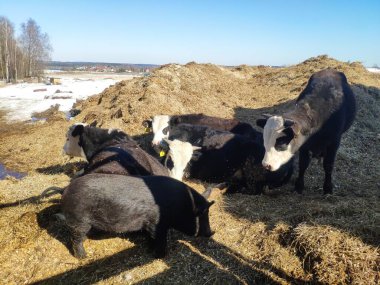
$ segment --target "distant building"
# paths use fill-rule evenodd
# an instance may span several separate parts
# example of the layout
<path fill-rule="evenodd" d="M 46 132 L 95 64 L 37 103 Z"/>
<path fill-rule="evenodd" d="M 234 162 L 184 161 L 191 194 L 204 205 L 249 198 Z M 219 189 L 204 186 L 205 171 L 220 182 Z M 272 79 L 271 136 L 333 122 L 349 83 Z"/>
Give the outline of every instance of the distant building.
<path fill-rule="evenodd" d="M 50 77 L 50 83 L 53 85 L 60 85 L 61 83 L 61 79 L 59 78 Z"/>

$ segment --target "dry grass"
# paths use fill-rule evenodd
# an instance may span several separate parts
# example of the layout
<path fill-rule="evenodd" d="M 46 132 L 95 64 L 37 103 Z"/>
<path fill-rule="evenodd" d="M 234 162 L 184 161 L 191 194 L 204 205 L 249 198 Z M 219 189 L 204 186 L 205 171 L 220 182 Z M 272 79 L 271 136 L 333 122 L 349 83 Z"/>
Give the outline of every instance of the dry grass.
<path fill-rule="evenodd" d="M 21 180 L 8 179 L 0 182 L 1 264 L 0 279 L 2 284 L 30 284 L 36 282 L 40 284 L 130 284 L 134 283 L 201 284 L 374 284 L 379 282 L 380 205 L 379 201 L 380 173 L 379 155 L 380 151 L 380 75 L 368 73 L 359 63 L 348 64 L 323 56 L 287 68 L 249 67 L 228 68 L 190 63 L 186 65 L 166 65 L 157 70 L 149 77 L 120 82 L 79 105 L 83 112 L 75 120 L 90 122 L 96 120 L 102 127 L 118 127 L 135 136 L 144 144 L 147 140 L 140 123 L 151 115 L 196 112 L 225 117 L 235 117 L 253 123 L 261 113 L 282 111 L 298 95 L 312 73 L 327 67 L 333 67 L 345 72 L 357 96 L 359 109 L 356 121 L 344 138 L 338 154 L 334 179 L 336 186 L 334 195 L 322 196 L 323 173 L 317 162 L 313 162 L 306 175 L 307 187 L 303 196 L 292 193 L 293 183 L 260 196 L 230 195 L 214 192 L 211 197 L 217 201 L 211 209 L 211 226 L 217 233 L 209 240 L 190 238 L 173 231 L 170 236 L 169 254 L 165 259 L 155 260 L 147 249 L 147 242 L 143 233 L 107 236 L 93 236 L 84 243 L 90 257 L 82 261 L 74 259 L 67 250 L 68 236 L 65 227 L 51 217 L 59 210 L 58 195 L 38 200 L 38 195 L 45 189 L 52 186 L 64 187 L 81 164 L 78 160 L 68 161 L 61 153 L 67 127 L 71 124 L 53 110 L 52 119 L 45 123 L 6 125 L 2 121 L 0 141 L 0 160 L 10 169 L 28 172 L 28 176 Z M 195 181 L 187 182 L 198 191 L 202 191 L 205 186 Z"/>

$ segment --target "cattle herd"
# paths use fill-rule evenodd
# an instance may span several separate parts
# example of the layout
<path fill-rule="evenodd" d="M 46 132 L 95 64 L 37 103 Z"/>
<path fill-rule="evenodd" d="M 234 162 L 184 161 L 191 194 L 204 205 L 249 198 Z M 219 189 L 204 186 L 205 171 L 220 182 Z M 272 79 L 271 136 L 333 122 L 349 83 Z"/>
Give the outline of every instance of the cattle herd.
<path fill-rule="evenodd" d="M 257 130 L 248 123 L 232 119 L 225 119 L 199 114 L 173 115 L 158 115 L 142 123 L 148 133 L 153 131 L 152 150 L 143 150 L 127 133 L 114 129 L 103 129 L 83 124 L 75 124 L 69 128 L 63 149 L 66 155 L 84 157 L 88 163 L 62 192 L 60 219 L 64 219 L 71 232 L 73 255 L 79 258 L 87 256 L 82 243 L 91 228 L 118 233 L 145 230 L 150 234 L 156 257 L 162 257 L 166 254 L 167 233 L 171 227 L 188 235 L 210 237 L 212 233 L 208 213 L 213 201 L 207 201 L 212 188 L 227 188 L 226 193 L 261 194 L 266 187 L 273 188 L 288 183 L 293 173 L 294 155 L 299 152 L 299 170 L 294 189 L 301 194 L 304 188 L 304 174 L 312 157 L 323 158 L 323 167 L 325 175 L 323 190 L 324 194 L 332 193 L 332 174 L 335 158 L 342 134 L 352 125 L 356 111 L 355 99 L 344 74 L 331 69 L 326 69 L 313 75 L 291 109 L 279 115 L 265 115 L 256 121 L 257 126 L 263 128 L 263 132 Z M 210 184 L 202 195 L 184 183 L 181 179 L 196 179 Z"/>

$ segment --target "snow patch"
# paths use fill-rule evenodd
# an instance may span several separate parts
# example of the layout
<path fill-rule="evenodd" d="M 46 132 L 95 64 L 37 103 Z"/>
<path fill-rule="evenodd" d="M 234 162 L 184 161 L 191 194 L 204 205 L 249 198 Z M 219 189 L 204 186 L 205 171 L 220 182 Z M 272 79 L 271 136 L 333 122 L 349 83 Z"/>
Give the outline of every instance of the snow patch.
<path fill-rule="evenodd" d="M 380 68 L 373 67 L 371 68 L 366 68 L 369 72 L 380 73 Z"/>
<path fill-rule="evenodd" d="M 59 104 L 59 111 L 67 112 L 72 108 L 74 103 L 78 100 L 86 99 L 90 96 L 98 94 L 111 85 L 119 81 L 114 79 L 107 78 L 99 79 L 83 79 L 76 77 L 61 77 L 61 85 L 47 85 L 43 83 L 24 83 L 6 86 L 7 87 L 0 88 L 0 109 L 7 112 L 6 118 L 8 122 L 30 120 L 32 113 L 44 111 L 54 105 Z M 65 93 L 59 94 L 62 90 L 71 92 L 69 94 Z M 33 91 L 39 89 L 44 91 L 35 92 Z"/>

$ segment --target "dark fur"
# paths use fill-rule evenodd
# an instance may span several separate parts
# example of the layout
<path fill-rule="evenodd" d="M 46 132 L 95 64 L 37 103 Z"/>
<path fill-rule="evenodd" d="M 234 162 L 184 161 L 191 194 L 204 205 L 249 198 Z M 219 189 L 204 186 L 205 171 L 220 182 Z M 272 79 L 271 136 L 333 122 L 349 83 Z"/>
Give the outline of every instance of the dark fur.
<path fill-rule="evenodd" d="M 218 183 L 228 181 L 230 185 L 229 190 L 231 192 L 239 191 L 246 187 L 246 193 L 253 194 L 260 194 L 265 186 L 274 187 L 278 187 L 288 182 L 293 172 L 293 161 L 291 160 L 277 171 L 271 172 L 264 169 L 261 164 L 265 151 L 263 144 L 262 134 L 256 131 L 254 139 L 226 132 L 213 132 L 206 136 L 202 141 L 202 149 L 196 157 L 190 161 L 185 171 L 185 177 L 193 178 L 208 182 Z M 241 171 L 242 177 L 238 177 L 234 174 Z"/>
<path fill-rule="evenodd" d="M 89 163 L 84 170 L 84 174 L 93 173 L 104 173 L 126 175 L 158 175 L 169 176 L 168 171 L 159 161 L 139 147 L 135 141 L 122 131 L 114 130 L 109 134 L 107 129 L 79 125 L 75 127 L 72 134 L 74 136 L 80 135 L 79 143 L 82 147 Z"/>
<path fill-rule="evenodd" d="M 225 145 L 225 143 L 234 138 L 235 136 L 241 138 L 246 138 L 247 141 L 251 140 L 255 140 L 261 134 L 250 126 L 247 128 L 243 127 L 246 131 L 249 128 L 249 134 L 248 136 L 236 134 L 230 132 L 217 130 L 211 128 L 207 126 L 195 125 L 182 123 L 175 126 L 171 126 L 169 129 L 169 139 L 172 140 L 177 139 L 183 141 L 188 142 L 195 146 L 199 146 L 205 149 L 209 149 L 220 148 Z"/>
<path fill-rule="evenodd" d="M 82 258 L 87 256 L 82 244 L 87 234 L 92 227 L 98 229 L 118 233 L 145 229 L 153 236 L 155 252 L 157 257 L 162 257 L 166 254 L 167 232 L 171 227 L 188 235 L 196 235 L 196 217 L 199 217 L 199 229 L 198 236 L 210 237 L 212 234 L 209 223 L 208 210 L 213 203 L 208 201 L 200 194 L 185 184 L 169 177 L 159 176 L 150 176 L 138 177 L 104 174 L 90 174 L 73 180 L 65 190 L 62 199 L 62 211 L 71 230 L 73 239 L 73 252 L 76 257 Z"/>
<path fill-rule="evenodd" d="M 356 112 L 356 100 L 344 74 L 331 69 L 326 69 L 312 75 L 306 87 L 301 93 L 298 98 L 294 109 L 284 114 L 283 117 L 289 122 L 289 126 L 285 135 L 292 139 L 295 136 L 300 133 L 308 137 L 306 141 L 299 149 L 299 176 L 296 182 L 295 189 L 298 193 L 302 193 L 304 186 L 304 174 L 310 162 L 311 156 L 318 157 L 323 157 L 323 166 L 325 174 L 324 186 L 323 187 L 324 194 L 332 193 L 332 175 L 336 154 L 340 144 L 342 134 L 349 129 L 353 122 Z"/>
<path fill-rule="evenodd" d="M 210 116 L 200 113 L 198 114 L 194 114 L 174 115 L 170 116 L 169 127 L 177 126 L 179 124 L 188 124 L 195 125 L 206 126 L 212 129 L 220 131 L 228 131 L 232 133 L 244 135 L 250 135 L 253 129 L 251 125 L 247 123 L 238 121 L 237 119 L 228 119 Z M 152 128 L 152 120 L 145 120 L 142 125 L 147 128 Z"/>
<path fill-rule="evenodd" d="M 287 182 L 293 171 L 293 161 L 291 161 L 275 172 L 271 172 L 264 170 L 261 164 L 265 151 L 263 144 L 262 134 L 251 127 L 250 137 L 233 133 L 214 130 L 208 127 L 204 126 L 185 124 L 180 124 L 171 128 L 169 139 L 176 139 L 189 142 L 193 145 L 202 147 L 202 150 L 196 152 L 186 169 L 184 175 L 188 178 L 198 179 L 207 182 L 218 183 L 228 181 L 230 185 L 230 192 L 240 191 L 243 187 L 247 187 L 247 192 L 253 194 L 260 194 L 265 186 L 278 187 Z M 237 179 L 234 174 L 240 170 L 243 172 L 243 177 Z M 248 171 L 248 169 L 253 170 L 255 172 Z"/>

